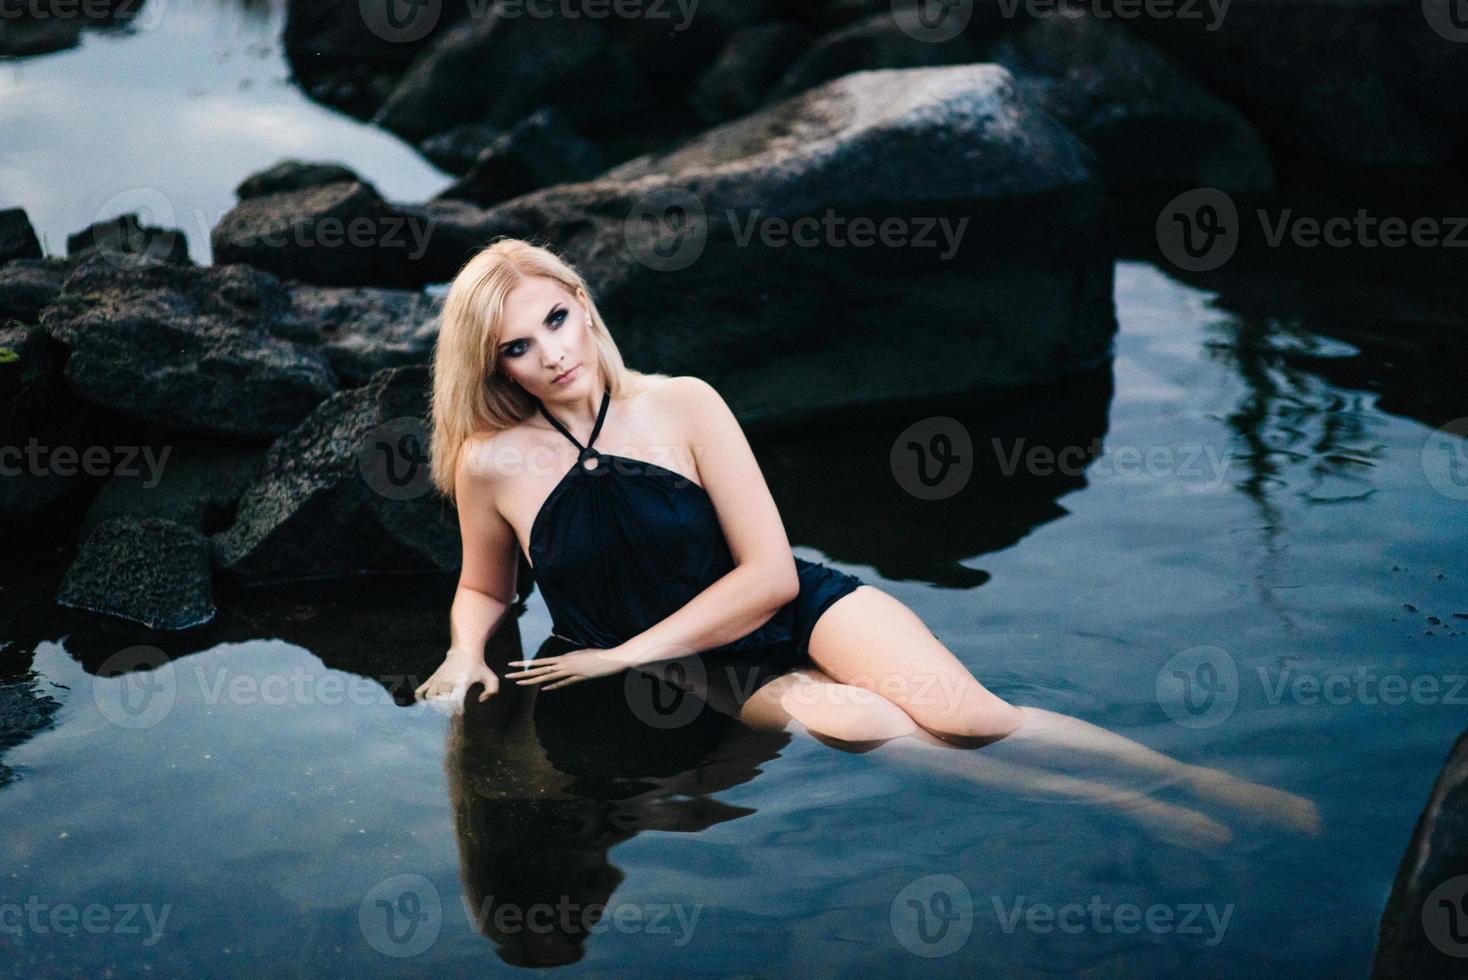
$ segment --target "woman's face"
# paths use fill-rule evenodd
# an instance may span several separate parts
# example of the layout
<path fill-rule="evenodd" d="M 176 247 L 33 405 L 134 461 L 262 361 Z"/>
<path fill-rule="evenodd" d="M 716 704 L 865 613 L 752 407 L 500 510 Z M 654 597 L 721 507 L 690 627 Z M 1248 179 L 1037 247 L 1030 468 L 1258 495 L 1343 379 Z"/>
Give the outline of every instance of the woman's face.
<path fill-rule="evenodd" d="M 584 395 L 596 380 L 597 360 L 589 329 L 589 311 L 582 296 L 565 290 L 556 280 L 546 277 L 530 277 L 520 284 L 507 296 L 504 313 L 504 328 L 498 342 L 498 368 L 528 392 L 546 402 L 560 401 Z"/>

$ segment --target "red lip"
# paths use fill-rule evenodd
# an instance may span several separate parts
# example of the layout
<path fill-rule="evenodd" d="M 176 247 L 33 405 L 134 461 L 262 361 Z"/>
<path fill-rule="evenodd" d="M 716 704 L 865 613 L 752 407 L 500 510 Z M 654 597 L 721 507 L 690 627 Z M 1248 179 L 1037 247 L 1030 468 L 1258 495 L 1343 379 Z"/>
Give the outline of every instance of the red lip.
<path fill-rule="evenodd" d="M 579 364 L 554 378 L 552 383 L 563 383 L 564 379 L 565 379 L 576 371 L 579 367 Z"/>

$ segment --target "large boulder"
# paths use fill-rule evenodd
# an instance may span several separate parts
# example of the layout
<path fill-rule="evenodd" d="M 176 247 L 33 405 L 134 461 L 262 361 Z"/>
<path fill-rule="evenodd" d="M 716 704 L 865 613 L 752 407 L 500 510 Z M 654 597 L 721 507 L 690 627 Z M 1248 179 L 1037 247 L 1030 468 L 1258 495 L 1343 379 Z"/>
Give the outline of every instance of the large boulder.
<path fill-rule="evenodd" d="M 216 566 L 236 581 L 248 585 L 366 573 L 442 571 L 459 567 L 459 528 L 454 514 L 433 489 L 428 474 L 428 368 L 413 366 L 382 371 L 365 386 L 335 394 L 268 449 L 261 478 L 242 496 L 234 526 L 214 536 Z"/>
<path fill-rule="evenodd" d="M 1115 327 L 1110 294 L 1111 261 L 1101 229 L 1102 196 L 1089 151 L 1056 120 L 1021 97 L 1009 72 L 995 64 L 854 73 L 709 131 L 668 152 L 634 159 L 589 182 L 546 189 L 488 210 L 479 230 L 553 242 L 586 274 L 629 362 L 651 369 L 717 378 L 747 420 L 840 409 L 858 402 L 1044 382 L 1105 359 Z M 900 334 L 903 357 L 892 357 L 892 342 Z"/>
<path fill-rule="evenodd" d="M 200 269 L 133 254 L 93 252 L 86 257 L 67 280 L 58 299 L 42 313 L 41 327 L 70 350 L 65 369 L 66 380 L 78 396 L 91 404 L 167 430 L 262 441 L 287 431 L 339 385 L 323 354 L 272 334 L 269 327 L 289 309 L 290 298 L 284 284 L 269 274 L 242 265 L 221 265 Z"/>
<path fill-rule="evenodd" d="M 209 541 L 198 531 L 163 518 L 120 517 L 104 521 L 89 535 L 63 579 L 57 595 L 58 604 L 136 622 L 157 630 L 182 630 L 208 622 L 216 612 L 212 596 Z"/>
<path fill-rule="evenodd" d="M 361 182 L 362 178 L 343 164 L 327 161 L 308 161 L 296 159 L 287 159 L 250 175 L 235 188 L 237 199 L 243 200 L 288 191 L 294 191 L 341 182 Z"/>
<path fill-rule="evenodd" d="M 408 286 L 430 281 L 416 265 L 421 261 L 433 230 L 429 224 L 383 200 L 372 185 L 358 181 L 339 181 L 323 184 L 312 184 L 244 198 L 221 218 L 210 234 L 215 262 L 247 264 L 281 277 L 328 285 Z"/>

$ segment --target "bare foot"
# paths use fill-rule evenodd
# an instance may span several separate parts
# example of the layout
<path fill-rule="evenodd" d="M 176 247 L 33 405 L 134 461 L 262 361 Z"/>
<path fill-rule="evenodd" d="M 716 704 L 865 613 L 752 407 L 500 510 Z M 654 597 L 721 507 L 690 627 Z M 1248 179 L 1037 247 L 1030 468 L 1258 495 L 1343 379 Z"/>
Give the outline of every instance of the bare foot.
<path fill-rule="evenodd" d="M 1232 808 L 1241 815 L 1260 822 L 1273 823 L 1310 836 L 1318 836 L 1323 825 L 1319 810 L 1314 802 L 1296 794 L 1242 779 L 1217 770 L 1197 767 L 1184 782 L 1199 797 Z"/>

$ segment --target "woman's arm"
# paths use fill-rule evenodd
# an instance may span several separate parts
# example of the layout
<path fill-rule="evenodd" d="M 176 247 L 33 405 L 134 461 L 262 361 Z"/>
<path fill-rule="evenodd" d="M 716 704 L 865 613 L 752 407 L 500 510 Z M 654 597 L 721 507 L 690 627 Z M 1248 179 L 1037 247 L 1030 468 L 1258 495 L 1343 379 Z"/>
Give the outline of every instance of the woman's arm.
<path fill-rule="evenodd" d="M 490 638 L 504 620 L 515 599 L 518 550 L 514 532 L 495 506 L 493 498 L 494 474 L 470 462 L 477 454 L 464 452 L 456 472 L 455 493 L 462 540 L 461 573 L 450 613 L 450 646 L 442 666 L 414 692 L 421 698 L 446 694 L 460 701 L 469 686 L 478 681 L 484 685 L 481 702 L 498 691 L 499 678 L 485 664 L 484 651 Z"/>
<path fill-rule="evenodd" d="M 669 379 L 659 392 L 666 411 L 681 420 L 702 484 L 712 500 L 736 567 L 704 589 L 674 613 L 609 652 L 617 661 L 632 666 L 677 657 L 734 642 L 761 626 L 798 593 L 799 582 L 790 544 L 777 508 L 742 429 L 721 396 L 708 383 L 692 376 Z"/>

